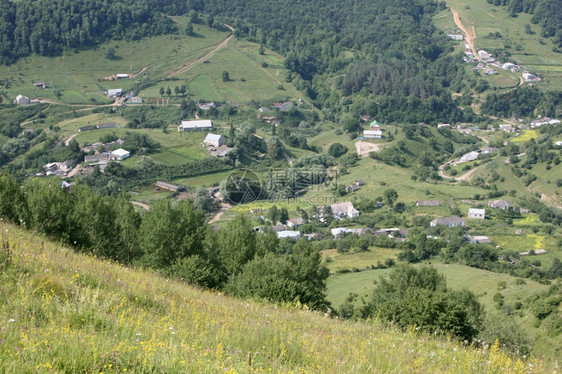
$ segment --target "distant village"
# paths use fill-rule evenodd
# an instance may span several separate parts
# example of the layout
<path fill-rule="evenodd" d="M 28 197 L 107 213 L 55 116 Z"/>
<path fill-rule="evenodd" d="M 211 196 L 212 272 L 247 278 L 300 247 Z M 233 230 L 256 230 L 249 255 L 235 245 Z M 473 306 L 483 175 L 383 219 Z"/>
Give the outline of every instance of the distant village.
<path fill-rule="evenodd" d="M 502 63 L 485 50 L 478 50 L 476 57 L 468 43 L 465 43 L 464 48 L 464 52 L 465 56 L 463 58 L 466 63 L 475 64 L 472 70 L 479 72 L 486 75 L 493 75 L 498 74 L 498 69 L 508 70 L 514 73 L 520 73 L 523 80 L 528 83 L 533 84 L 541 81 L 541 78 L 536 75 L 529 72 L 526 66 L 518 65 L 511 62 L 506 62 Z M 455 34 L 450 34 L 447 36 L 456 41 L 464 41 L 464 35 L 457 33 Z"/>

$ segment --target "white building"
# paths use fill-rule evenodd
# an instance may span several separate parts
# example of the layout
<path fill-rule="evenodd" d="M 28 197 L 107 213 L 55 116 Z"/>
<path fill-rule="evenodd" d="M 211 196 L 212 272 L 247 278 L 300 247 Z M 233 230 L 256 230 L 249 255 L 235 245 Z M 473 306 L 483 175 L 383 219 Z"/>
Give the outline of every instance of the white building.
<path fill-rule="evenodd" d="M 143 102 L 142 98 L 137 96 L 135 97 L 133 97 L 130 99 L 130 103 L 137 104 L 139 104 Z"/>
<path fill-rule="evenodd" d="M 457 216 L 453 216 L 451 217 L 443 218 L 439 218 L 434 220 L 430 222 L 430 227 L 434 227 L 438 225 L 442 225 L 450 227 L 464 226 L 465 224 L 465 220 Z"/>
<path fill-rule="evenodd" d="M 112 152 L 111 151 L 110 157 L 111 159 L 118 160 L 123 160 L 129 157 L 130 157 L 130 152 L 125 150 L 121 148 L 120 148 L 116 150 Z"/>
<path fill-rule="evenodd" d="M 340 237 L 343 234 L 347 233 L 351 233 L 353 232 L 352 230 L 345 227 L 341 227 L 337 228 L 331 229 L 331 233 L 336 239 Z"/>
<path fill-rule="evenodd" d="M 210 134 L 207 134 L 203 142 L 206 146 L 212 146 L 216 148 L 217 148 L 225 144 L 226 140 L 224 136 L 222 135 L 208 133 Z"/>
<path fill-rule="evenodd" d="M 301 235 L 300 232 L 296 231 L 286 230 L 282 230 L 284 231 L 277 231 L 276 233 L 278 238 L 281 239 L 290 238 L 295 239 L 299 239 Z"/>
<path fill-rule="evenodd" d="M 468 213 L 468 218 L 473 219 L 484 219 L 485 217 L 485 209 L 471 208 L 469 208 Z"/>
<path fill-rule="evenodd" d="M 332 210 L 333 215 L 337 218 L 354 218 L 359 217 L 359 211 L 356 210 L 353 205 L 352 202 L 344 202 L 340 203 L 337 203 L 330 206 Z"/>
<path fill-rule="evenodd" d="M 478 157 L 479 153 L 477 151 L 473 151 L 461 156 L 460 161 L 462 163 L 476 160 Z"/>
<path fill-rule="evenodd" d="M 116 74 L 116 77 L 119 79 L 129 78 L 129 74 Z"/>
<path fill-rule="evenodd" d="M 454 40 L 459 41 L 460 41 L 464 40 L 464 36 L 459 34 L 451 34 L 447 35 L 447 36 Z"/>
<path fill-rule="evenodd" d="M 380 130 L 365 130 L 363 136 L 366 139 L 381 139 L 382 137 L 382 131 Z"/>
<path fill-rule="evenodd" d="M 213 125 L 211 120 L 194 120 L 192 121 L 181 121 L 181 123 L 178 127 L 178 131 L 180 132 L 203 131 L 208 131 L 212 129 Z"/>
<path fill-rule="evenodd" d="M 24 105 L 30 104 L 30 99 L 27 97 L 22 95 L 18 95 L 15 99 L 14 102 L 15 104 Z"/>
<path fill-rule="evenodd" d="M 117 97 L 123 94 L 123 90 L 119 88 L 120 89 L 111 89 L 107 90 L 107 97 L 110 98 Z"/>

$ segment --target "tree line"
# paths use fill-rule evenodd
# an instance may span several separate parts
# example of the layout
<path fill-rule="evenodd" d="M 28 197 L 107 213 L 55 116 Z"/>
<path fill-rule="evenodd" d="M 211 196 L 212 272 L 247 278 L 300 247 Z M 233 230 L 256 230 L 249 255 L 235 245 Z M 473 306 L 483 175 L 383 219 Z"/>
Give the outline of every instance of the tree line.
<path fill-rule="evenodd" d="M 151 268 L 168 276 L 180 279 L 196 286 L 225 291 L 234 296 L 258 298 L 281 303 L 302 303 L 313 309 L 328 310 L 329 304 L 324 294 L 329 271 L 321 264 L 321 255 L 305 240 L 281 247 L 274 232 L 259 233 L 254 230 L 248 218 L 240 215 L 228 223 L 225 228 L 215 232 L 206 224 L 203 212 L 195 208 L 190 199 L 173 204 L 170 200 L 157 201 L 145 214 L 140 214 L 123 194 L 116 197 L 98 195 L 85 185 L 74 185 L 69 193 L 62 188 L 59 179 L 49 178 L 26 180 L 22 186 L 8 175 L 0 175 L 0 215 L 3 219 L 33 230 L 72 247 L 77 251 L 120 262 L 124 264 Z"/>

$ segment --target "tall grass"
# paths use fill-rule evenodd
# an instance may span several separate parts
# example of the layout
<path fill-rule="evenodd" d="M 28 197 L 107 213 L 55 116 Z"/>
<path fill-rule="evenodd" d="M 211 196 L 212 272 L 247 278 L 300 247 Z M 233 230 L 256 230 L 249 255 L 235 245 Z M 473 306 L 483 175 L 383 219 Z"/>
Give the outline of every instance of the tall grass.
<path fill-rule="evenodd" d="M 197 290 L 179 282 L 167 280 L 149 271 L 130 269 L 117 264 L 74 253 L 68 249 L 10 225 L 0 223 L 0 365 L 2 372 L 15 373 L 87 372 L 232 373 L 267 372 L 299 373 L 358 372 L 412 372 L 515 373 L 553 371 L 536 359 L 514 360 L 495 346 L 486 349 L 470 347 L 442 338 L 418 335 L 414 330 L 403 333 L 383 326 L 376 321 L 356 323 L 334 320 L 325 315 L 306 311 L 304 306 L 275 306 L 231 298 L 217 293 Z"/>

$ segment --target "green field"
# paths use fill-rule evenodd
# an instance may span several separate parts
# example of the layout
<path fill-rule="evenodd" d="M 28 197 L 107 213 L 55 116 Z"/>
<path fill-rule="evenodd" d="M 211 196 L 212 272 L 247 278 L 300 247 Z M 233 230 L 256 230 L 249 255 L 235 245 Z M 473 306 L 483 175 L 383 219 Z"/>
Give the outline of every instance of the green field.
<path fill-rule="evenodd" d="M 326 265 L 332 274 L 342 270 L 351 270 L 356 269 L 361 270 L 375 266 L 379 263 L 384 263 L 385 260 L 390 259 L 396 260 L 397 255 L 401 250 L 377 247 L 370 247 L 368 252 L 349 253 L 341 254 L 334 249 L 322 251 L 322 254 Z"/>

